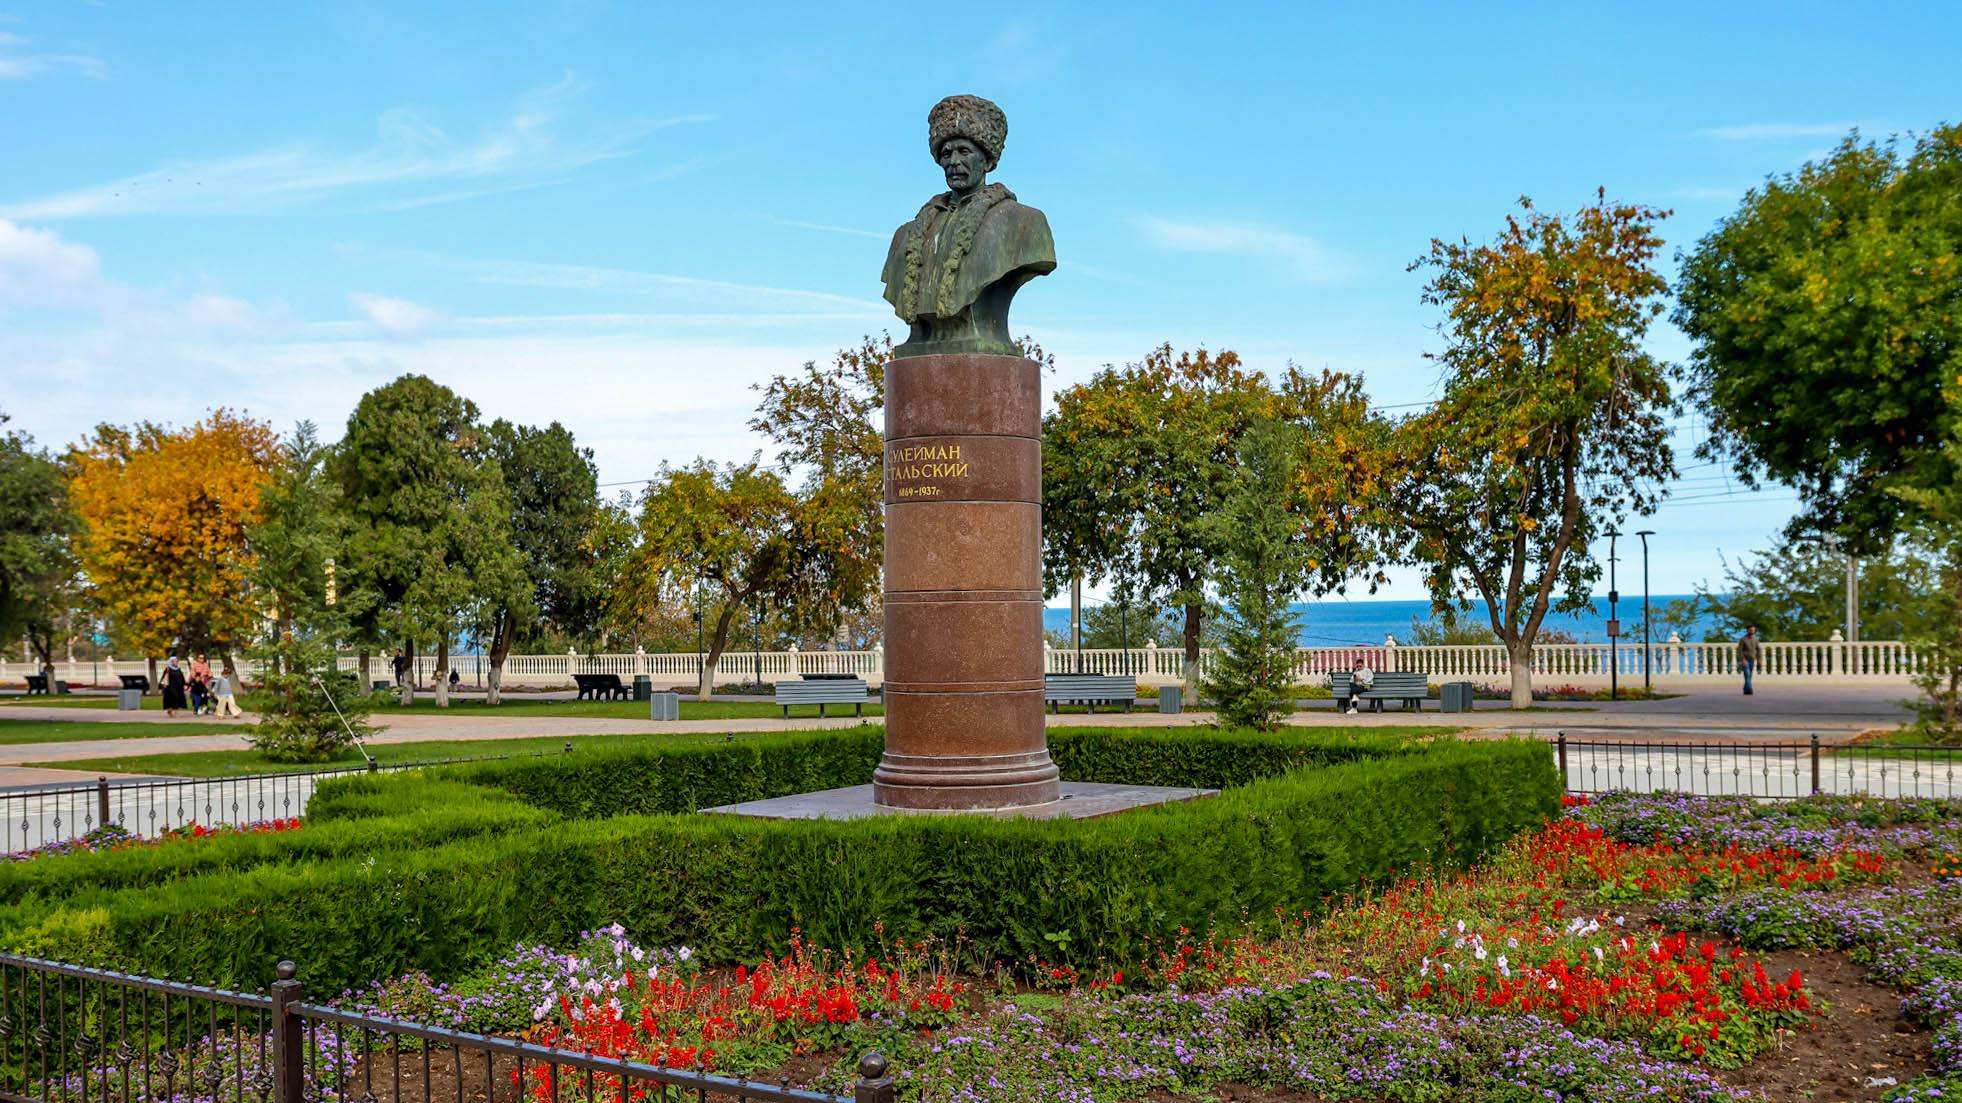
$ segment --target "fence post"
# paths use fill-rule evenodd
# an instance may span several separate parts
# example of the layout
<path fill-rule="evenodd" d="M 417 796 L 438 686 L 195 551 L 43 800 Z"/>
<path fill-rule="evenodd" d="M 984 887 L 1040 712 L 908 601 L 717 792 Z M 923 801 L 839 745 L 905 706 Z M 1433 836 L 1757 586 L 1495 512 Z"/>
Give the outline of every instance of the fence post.
<path fill-rule="evenodd" d="M 97 784 L 97 829 L 105 827 L 110 823 L 110 796 L 109 785 L 105 776 L 99 776 Z"/>
<path fill-rule="evenodd" d="M 274 1079 L 274 1103 L 302 1103 L 304 1092 L 304 1035 L 301 1019 L 291 1011 L 291 1005 L 300 1001 L 301 984 L 296 978 L 296 965 L 290 961 L 280 961 L 277 966 L 277 979 L 272 986 L 272 1052 Z"/>
<path fill-rule="evenodd" d="M 1821 761 L 1821 754 L 1820 739 L 1817 733 L 1813 733 L 1810 739 L 1810 755 L 1811 793 L 1816 796 L 1821 792 L 1820 777 Z"/>
<path fill-rule="evenodd" d="M 1567 738 L 1563 730 L 1557 734 L 1556 746 L 1557 760 L 1563 792 L 1567 789 L 1568 767 Z"/>
<path fill-rule="evenodd" d="M 858 1064 L 859 1077 L 854 1086 L 854 1103 L 892 1103 L 895 1098 L 895 1086 L 893 1078 L 887 1075 L 888 1061 L 875 1050 L 865 1052 Z"/>

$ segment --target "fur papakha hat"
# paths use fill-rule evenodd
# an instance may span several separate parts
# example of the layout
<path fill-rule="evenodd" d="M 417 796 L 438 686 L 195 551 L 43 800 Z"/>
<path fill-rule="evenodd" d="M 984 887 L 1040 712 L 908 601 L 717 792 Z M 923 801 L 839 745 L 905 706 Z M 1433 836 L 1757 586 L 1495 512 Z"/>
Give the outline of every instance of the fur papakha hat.
<path fill-rule="evenodd" d="M 929 137 L 930 153 L 937 162 L 940 148 L 948 141 L 957 137 L 964 137 L 974 142 L 986 152 L 992 162 L 998 162 L 1005 144 L 1007 125 L 1005 115 L 997 105 L 986 99 L 971 95 L 954 95 L 942 99 L 929 112 Z"/>

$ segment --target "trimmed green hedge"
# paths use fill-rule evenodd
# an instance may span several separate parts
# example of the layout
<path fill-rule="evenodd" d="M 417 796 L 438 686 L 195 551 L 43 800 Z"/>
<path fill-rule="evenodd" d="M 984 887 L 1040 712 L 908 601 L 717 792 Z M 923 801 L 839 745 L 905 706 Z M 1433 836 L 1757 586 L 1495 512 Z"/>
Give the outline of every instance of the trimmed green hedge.
<path fill-rule="evenodd" d="M 869 783 L 884 748 L 884 728 L 874 724 L 844 730 L 772 734 L 730 743 L 598 747 L 574 756 L 515 759 L 446 767 L 444 776 L 501 789 L 570 818 L 591 819 L 630 814 L 687 814 L 703 808 Z M 1214 788 L 1242 785 L 1296 769 L 1405 753 L 1413 747 L 1401 735 L 1329 735 L 1301 728 L 1268 733 L 1191 728 L 1065 728 L 1049 731 L 1049 747 L 1064 779 L 1074 781 Z"/>
<path fill-rule="evenodd" d="M 1459 867 L 1557 811 L 1560 786 L 1544 745 L 1520 742 L 1441 742 L 1422 749 L 1268 778 L 1209 799 L 1090 821 L 1042 821 L 953 816 L 893 816 L 850 822 L 782 822 L 693 815 L 632 816 L 570 823 L 427 849 L 189 878 L 141 891 L 88 891 L 70 900 L 0 908 L 0 929 L 9 948 L 53 957 L 196 976 L 220 984 L 259 983 L 281 956 L 297 960 L 317 992 L 417 968 L 449 976 L 486 962 L 518 940 L 564 943 L 580 930 L 617 920 L 646 944 L 689 943 L 713 960 L 743 960 L 782 946 L 793 926 L 825 946 L 868 946 L 879 921 L 891 936 L 963 933 L 982 957 L 1017 963 L 1033 957 L 1077 965 L 1135 961 L 1180 928 L 1263 926 L 1373 879 L 1430 862 Z M 739 756 L 774 779 L 771 755 Z M 617 776 L 612 786 L 595 779 L 589 795 L 633 788 Z M 1258 741 L 1224 741 L 1239 756 Z"/>
<path fill-rule="evenodd" d="M 315 861 L 394 850 L 432 847 L 471 837 L 507 833 L 540 827 L 558 819 L 554 813 L 528 805 L 511 794 L 448 780 L 397 778 L 361 777 L 324 785 L 309 803 L 307 824 L 299 831 L 258 834 L 218 834 L 202 840 L 42 857 L 22 862 L 0 864 L 0 905 L 32 899 L 62 899 L 87 890 L 152 886 L 186 877 L 293 862 Z"/>

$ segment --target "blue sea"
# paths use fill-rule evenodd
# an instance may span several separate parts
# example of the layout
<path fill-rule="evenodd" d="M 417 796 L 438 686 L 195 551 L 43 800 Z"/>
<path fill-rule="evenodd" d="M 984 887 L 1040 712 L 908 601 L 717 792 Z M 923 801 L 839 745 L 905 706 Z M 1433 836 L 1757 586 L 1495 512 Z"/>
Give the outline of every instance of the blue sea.
<path fill-rule="evenodd" d="M 1430 620 L 1430 605 L 1427 601 L 1329 600 L 1294 604 L 1300 626 L 1302 646 L 1344 646 L 1383 643 L 1386 634 L 1394 634 L 1401 643 L 1412 642 L 1412 620 Z M 1609 602 L 1605 596 L 1595 597 L 1593 609 L 1576 615 L 1548 614 L 1541 631 L 1560 630 L 1583 642 L 1606 642 Z M 1639 592 L 1632 599 L 1624 592 L 1618 608 L 1625 638 L 1639 638 L 1641 599 Z M 1043 626 L 1051 632 L 1068 633 L 1069 611 L 1066 606 L 1046 608 Z M 1717 628 L 1716 619 L 1705 614 L 1691 631 L 1681 634 L 1685 640 L 1701 640 L 1706 632 Z M 1483 603 L 1478 603 L 1460 614 L 1460 622 L 1483 625 L 1489 621 Z M 1666 603 L 1691 595 L 1655 594 L 1650 597 L 1652 609 L 1659 614 Z M 1658 629 L 1656 639 L 1666 639 L 1668 630 Z"/>

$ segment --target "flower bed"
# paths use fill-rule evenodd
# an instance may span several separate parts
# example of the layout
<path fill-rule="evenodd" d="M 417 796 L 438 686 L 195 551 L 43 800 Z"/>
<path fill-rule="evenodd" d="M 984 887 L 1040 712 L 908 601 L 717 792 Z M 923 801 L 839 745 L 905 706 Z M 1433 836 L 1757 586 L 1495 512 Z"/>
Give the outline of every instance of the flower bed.
<path fill-rule="evenodd" d="M 202 839 L 218 835 L 275 833 L 299 829 L 302 821 L 296 817 L 210 827 L 194 822 L 165 830 L 153 837 L 138 836 L 115 823 L 99 827 L 80 837 L 45 844 L 39 847 L 4 854 L 4 861 L 15 862 L 68 854 L 114 851 L 138 847 L 156 846 L 189 839 Z"/>

